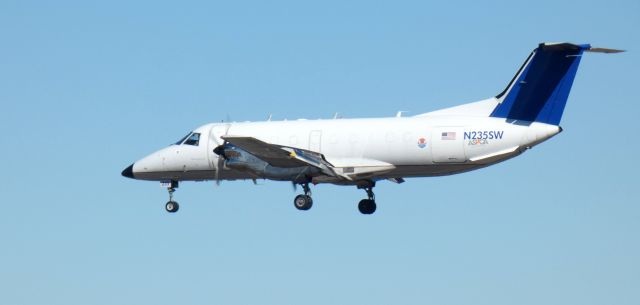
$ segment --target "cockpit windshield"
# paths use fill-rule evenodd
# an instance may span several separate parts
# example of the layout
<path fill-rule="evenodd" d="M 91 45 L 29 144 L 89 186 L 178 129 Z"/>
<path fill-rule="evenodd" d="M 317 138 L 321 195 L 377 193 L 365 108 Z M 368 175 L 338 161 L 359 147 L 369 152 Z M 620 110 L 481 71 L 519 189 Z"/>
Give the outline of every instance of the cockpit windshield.
<path fill-rule="evenodd" d="M 174 144 L 176 145 L 179 145 L 183 143 L 185 139 L 186 140 L 192 133 L 193 132 L 190 132 L 178 141 Z"/>
<path fill-rule="evenodd" d="M 183 144 L 188 145 L 198 146 L 199 144 L 200 137 L 200 133 L 192 133 L 184 142 Z"/>
<path fill-rule="evenodd" d="M 191 132 L 177 142 L 176 141 L 175 145 L 180 145 L 182 144 L 187 145 L 198 146 L 199 144 L 200 137 L 200 133 L 197 133 Z"/>

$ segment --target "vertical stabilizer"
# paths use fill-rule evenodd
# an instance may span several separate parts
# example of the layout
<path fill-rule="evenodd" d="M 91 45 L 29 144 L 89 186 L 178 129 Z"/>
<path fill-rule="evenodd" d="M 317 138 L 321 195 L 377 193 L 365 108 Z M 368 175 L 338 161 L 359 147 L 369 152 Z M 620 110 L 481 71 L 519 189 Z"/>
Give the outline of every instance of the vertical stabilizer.
<path fill-rule="evenodd" d="M 500 102 L 489 116 L 505 118 L 509 121 L 538 122 L 559 125 L 573 81 L 575 77 L 583 52 L 592 48 L 589 44 L 578 45 L 567 43 L 541 43 L 530 55 L 504 91 L 496 97 Z"/>

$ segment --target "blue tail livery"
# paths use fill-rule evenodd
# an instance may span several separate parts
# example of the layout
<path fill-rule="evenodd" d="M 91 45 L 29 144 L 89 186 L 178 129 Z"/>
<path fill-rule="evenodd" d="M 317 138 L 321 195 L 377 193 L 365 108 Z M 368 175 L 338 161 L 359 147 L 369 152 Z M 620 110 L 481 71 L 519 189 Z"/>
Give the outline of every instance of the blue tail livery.
<path fill-rule="evenodd" d="M 584 51 L 607 53 L 616 53 L 622 51 L 613 49 L 593 48 L 589 44 L 553 43 L 541 43 L 530 55 L 504 91 L 496 97 L 500 102 L 489 116 L 503 118 L 510 122 L 540 122 L 555 125 L 559 125 L 582 55 Z"/>

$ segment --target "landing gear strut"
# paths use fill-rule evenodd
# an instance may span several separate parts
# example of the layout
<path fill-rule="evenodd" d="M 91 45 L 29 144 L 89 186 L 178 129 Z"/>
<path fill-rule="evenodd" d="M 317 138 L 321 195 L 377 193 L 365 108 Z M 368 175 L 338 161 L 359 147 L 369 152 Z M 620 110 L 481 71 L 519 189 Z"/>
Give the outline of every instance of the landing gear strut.
<path fill-rule="evenodd" d="M 169 194 L 169 200 L 166 204 L 165 207 L 166 211 L 170 213 L 174 213 L 178 211 L 179 207 L 179 206 L 178 202 L 174 201 L 173 200 L 173 194 L 176 190 L 177 187 L 178 189 L 178 182 L 173 180 L 169 182 L 162 182 L 162 185 L 167 187 L 167 190 Z"/>
<path fill-rule="evenodd" d="M 304 190 L 304 195 L 297 195 L 294 200 L 294 206 L 299 210 L 309 210 L 312 206 L 313 205 L 313 201 L 311 195 L 311 191 L 309 187 L 308 183 L 303 183 L 301 184 Z"/>
<path fill-rule="evenodd" d="M 375 183 L 372 184 L 368 186 L 361 186 L 363 187 L 358 186 L 358 188 L 364 189 L 367 193 L 368 199 L 364 199 L 359 202 L 358 207 L 359 211 L 363 214 L 367 215 L 372 214 L 375 212 L 377 207 L 375 201 L 375 195 L 372 190 L 375 185 Z"/>

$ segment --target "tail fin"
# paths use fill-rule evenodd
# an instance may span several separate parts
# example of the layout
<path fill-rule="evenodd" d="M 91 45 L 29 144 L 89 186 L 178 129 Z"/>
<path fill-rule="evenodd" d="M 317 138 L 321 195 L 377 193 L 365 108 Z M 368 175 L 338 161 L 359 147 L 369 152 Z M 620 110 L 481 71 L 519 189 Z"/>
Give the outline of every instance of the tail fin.
<path fill-rule="evenodd" d="M 616 53 L 622 51 L 610 49 L 593 48 L 588 44 L 579 45 L 567 43 L 541 43 L 530 55 L 504 91 L 497 96 L 499 103 L 489 116 L 494 117 L 505 118 L 509 121 L 543 122 L 548 124 L 559 125 L 573 81 L 579 65 L 581 57 L 584 51 L 608 53 Z"/>

